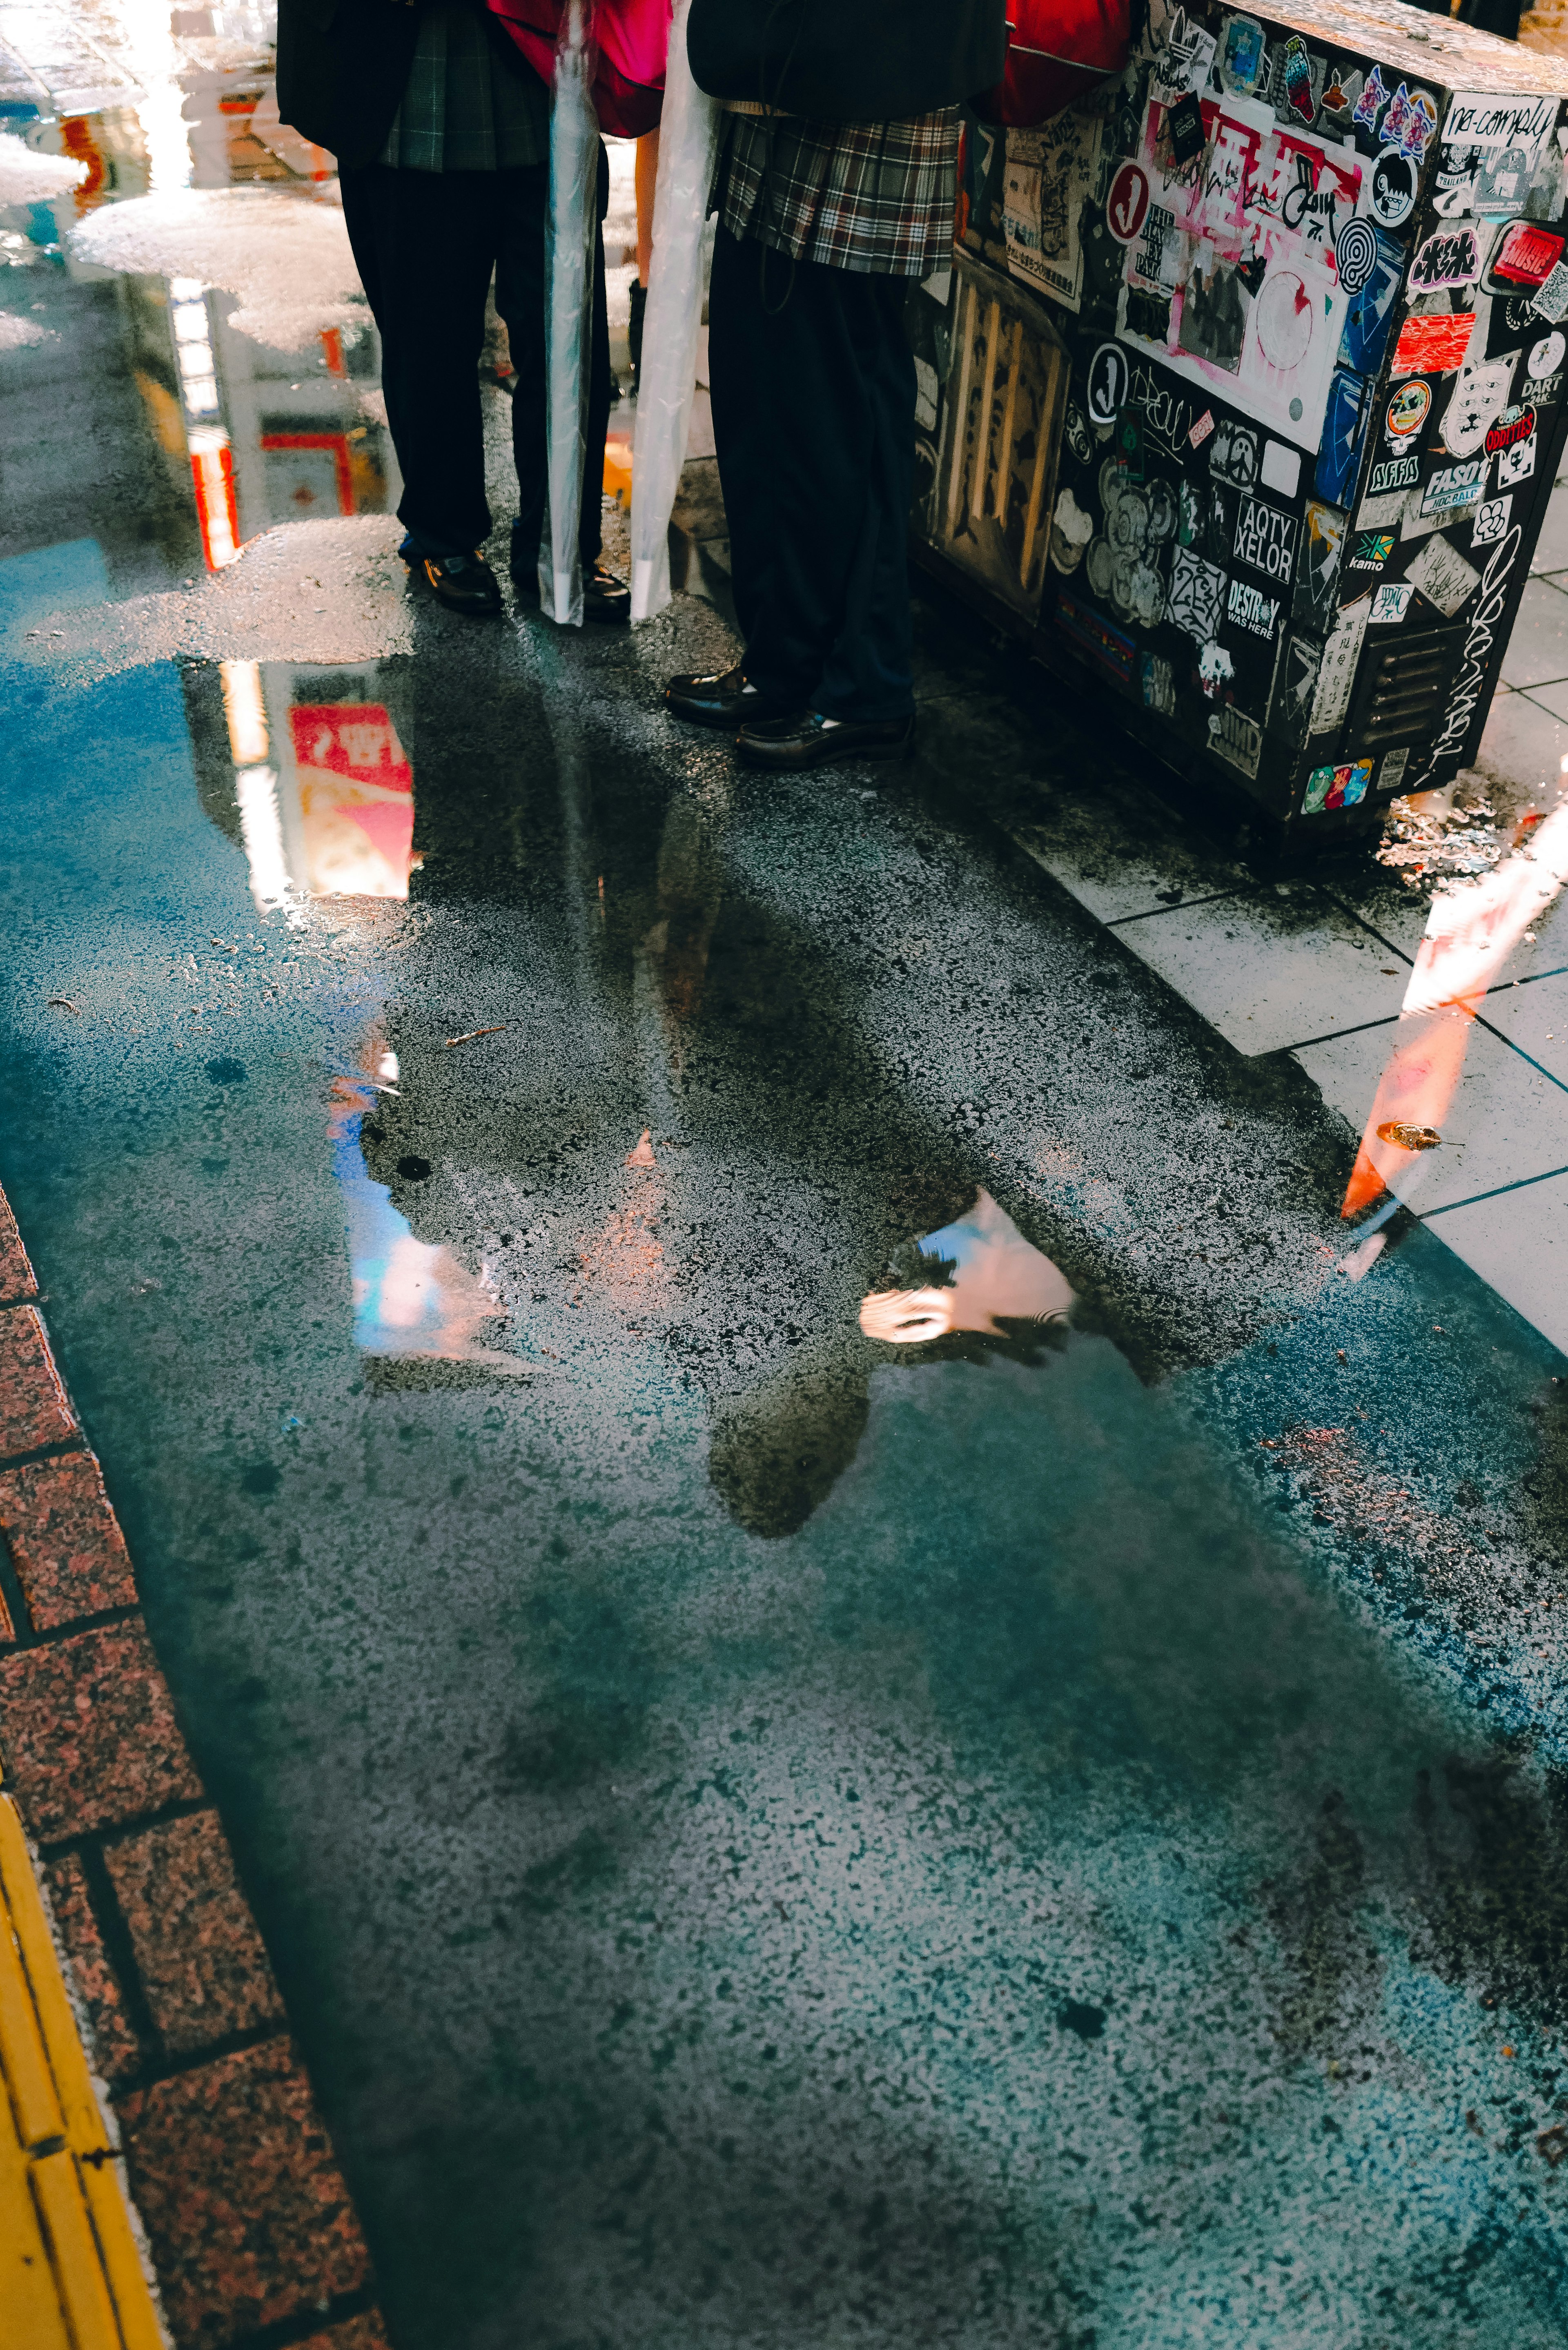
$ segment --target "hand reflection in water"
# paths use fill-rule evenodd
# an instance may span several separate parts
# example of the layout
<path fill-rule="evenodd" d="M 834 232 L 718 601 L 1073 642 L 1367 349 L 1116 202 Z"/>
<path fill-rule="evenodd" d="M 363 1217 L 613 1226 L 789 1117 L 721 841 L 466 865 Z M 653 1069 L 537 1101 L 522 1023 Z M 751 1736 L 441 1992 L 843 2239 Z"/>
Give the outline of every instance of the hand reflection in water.
<path fill-rule="evenodd" d="M 962 1218 L 915 1243 L 921 1267 L 936 1277 L 923 1286 L 872 1292 L 860 1309 L 860 1326 L 868 1337 L 898 1345 L 922 1344 L 959 1330 L 1006 1336 L 1005 1323 L 1042 1326 L 1066 1322 L 1075 1295 L 1055 1264 L 1030 1244 L 989 1193 L 981 1187 L 974 1206 Z"/>

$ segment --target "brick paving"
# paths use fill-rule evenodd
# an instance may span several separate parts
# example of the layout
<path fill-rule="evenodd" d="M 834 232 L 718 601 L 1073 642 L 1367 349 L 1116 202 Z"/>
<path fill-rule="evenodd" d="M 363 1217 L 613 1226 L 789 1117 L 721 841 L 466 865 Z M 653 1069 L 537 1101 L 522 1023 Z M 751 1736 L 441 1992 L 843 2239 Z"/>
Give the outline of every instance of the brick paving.
<path fill-rule="evenodd" d="M 0 1769 L 43 1860 L 42 1876 L 97 2073 L 109 2087 L 175 2349 L 389 2350 L 360 2227 L 287 2024 L 281 1997 L 216 1812 L 207 1801 L 139 1610 L 132 1567 L 96 1460 L 86 1446 L 50 1352 L 34 1274 L 7 1203 L 0 1201 Z"/>

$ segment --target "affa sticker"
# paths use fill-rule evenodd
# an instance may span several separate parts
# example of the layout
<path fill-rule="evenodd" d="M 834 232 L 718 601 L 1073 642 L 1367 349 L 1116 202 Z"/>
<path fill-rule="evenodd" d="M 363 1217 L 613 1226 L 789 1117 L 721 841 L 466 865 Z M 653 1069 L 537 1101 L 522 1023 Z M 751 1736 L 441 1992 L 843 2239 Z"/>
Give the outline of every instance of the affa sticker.
<path fill-rule="evenodd" d="M 1408 284 L 1413 293 L 1425 293 L 1472 285 L 1480 271 L 1480 256 L 1475 229 L 1466 225 L 1434 233 L 1420 245 L 1410 266 Z"/>
<path fill-rule="evenodd" d="M 1395 547 L 1395 536 L 1392 532 L 1377 533 L 1361 533 L 1354 543 L 1345 567 L 1352 571 L 1374 571 L 1381 569 Z"/>
<path fill-rule="evenodd" d="M 1375 593 L 1368 625 L 1384 625 L 1400 623 L 1405 619 L 1415 592 L 1411 586 L 1403 582 L 1391 582 L 1380 586 Z"/>
<path fill-rule="evenodd" d="M 1419 477 L 1419 463 L 1416 454 L 1403 454 L 1376 463 L 1373 466 L 1367 487 L 1368 496 L 1379 496 L 1415 486 Z"/>
<path fill-rule="evenodd" d="M 1424 380 L 1417 378 L 1407 380 L 1397 389 L 1389 401 L 1386 414 L 1385 428 L 1387 440 L 1397 446 L 1406 442 L 1421 429 L 1430 411 L 1432 400 L 1430 387 Z"/>
<path fill-rule="evenodd" d="M 1511 494 L 1483 503 L 1477 510 L 1472 529 L 1471 544 L 1473 548 L 1494 544 L 1504 536 L 1509 525 L 1512 499 Z"/>
<path fill-rule="evenodd" d="M 1309 777 L 1303 805 L 1303 815 L 1355 806 L 1364 798 L 1371 780 L 1373 759 L 1364 758 L 1344 764 L 1316 768 Z"/>
<path fill-rule="evenodd" d="M 1400 328 L 1391 372 L 1396 377 L 1416 374 L 1438 374 L 1457 371 L 1464 361 L 1475 322 L 1473 311 L 1407 317 Z"/>

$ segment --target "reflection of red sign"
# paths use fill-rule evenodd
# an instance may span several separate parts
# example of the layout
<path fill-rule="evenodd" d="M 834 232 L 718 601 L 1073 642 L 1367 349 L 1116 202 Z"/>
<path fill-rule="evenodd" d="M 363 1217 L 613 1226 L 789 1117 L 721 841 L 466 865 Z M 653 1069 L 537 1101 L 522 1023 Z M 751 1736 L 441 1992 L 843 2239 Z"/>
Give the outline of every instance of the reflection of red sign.
<path fill-rule="evenodd" d="M 1504 229 L 1490 267 L 1492 279 L 1504 285 L 1532 289 L 1542 285 L 1564 250 L 1564 239 L 1527 222 L 1516 221 Z"/>
<path fill-rule="evenodd" d="M 1106 224 L 1113 236 L 1125 244 L 1131 243 L 1140 232 L 1150 204 L 1150 190 L 1147 176 L 1138 163 L 1125 161 L 1120 164 L 1113 179 L 1106 202 Z"/>
<path fill-rule="evenodd" d="M 263 452 L 325 452 L 332 464 L 339 511 L 346 515 L 356 512 L 351 462 L 345 432 L 264 432 L 259 439 Z M 296 491 L 296 503 L 313 503 L 313 494 L 306 487 L 302 493 Z"/>
<path fill-rule="evenodd" d="M 1494 454 L 1530 439 L 1535 430 L 1536 417 L 1534 408 L 1528 406 L 1515 406 L 1503 410 L 1486 432 L 1485 448 L 1488 454 Z"/>
<path fill-rule="evenodd" d="M 384 705 L 298 705 L 288 712 L 308 870 L 306 883 L 312 895 L 349 895 L 406 898 L 411 861 L 413 807 L 411 770 Z"/>
<path fill-rule="evenodd" d="M 1395 376 L 1456 372 L 1464 362 L 1475 320 L 1475 313 L 1438 314 L 1407 317 L 1400 329 L 1391 372 Z"/>

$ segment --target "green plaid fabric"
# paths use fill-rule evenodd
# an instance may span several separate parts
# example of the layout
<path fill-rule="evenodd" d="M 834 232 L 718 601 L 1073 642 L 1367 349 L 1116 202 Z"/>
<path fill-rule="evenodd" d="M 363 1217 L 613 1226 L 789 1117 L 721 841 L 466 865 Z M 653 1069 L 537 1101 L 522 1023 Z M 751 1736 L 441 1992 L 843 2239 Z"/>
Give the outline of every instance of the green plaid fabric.
<path fill-rule="evenodd" d="M 547 161 L 549 146 L 549 97 L 543 83 L 518 55 L 515 65 L 493 51 L 488 19 L 466 0 L 436 0 L 423 11 L 408 83 L 379 161 L 393 167 L 428 172 L 493 171 L 535 165 Z"/>
<path fill-rule="evenodd" d="M 958 108 L 947 108 L 919 118 L 886 122 L 832 124 L 790 116 L 732 112 L 720 166 L 720 218 L 736 237 L 750 237 L 794 257 L 858 272 L 923 278 L 951 253 L 960 125 Z"/>

